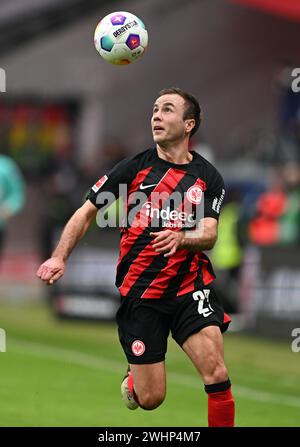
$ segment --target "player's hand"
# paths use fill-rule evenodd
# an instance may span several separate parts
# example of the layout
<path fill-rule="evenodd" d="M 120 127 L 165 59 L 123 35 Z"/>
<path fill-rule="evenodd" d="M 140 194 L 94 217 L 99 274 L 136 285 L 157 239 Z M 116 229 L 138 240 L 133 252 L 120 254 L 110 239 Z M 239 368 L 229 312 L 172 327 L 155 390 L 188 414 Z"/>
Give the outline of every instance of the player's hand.
<path fill-rule="evenodd" d="M 51 285 L 61 277 L 64 273 L 65 265 L 64 261 L 59 258 L 55 257 L 51 257 L 53 258 L 50 258 L 42 264 L 41 264 L 36 273 L 38 277 L 49 285 Z"/>
<path fill-rule="evenodd" d="M 150 232 L 150 236 L 154 237 L 152 245 L 156 252 L 160 253 L 164 253 L 164 257 L 168 257 L 172 256 L 176 252 L 182 241 L 184 237 L 184 233 L 179 231 L 173 231 L 168 229 L 163 231 L 155 232 Z"/>

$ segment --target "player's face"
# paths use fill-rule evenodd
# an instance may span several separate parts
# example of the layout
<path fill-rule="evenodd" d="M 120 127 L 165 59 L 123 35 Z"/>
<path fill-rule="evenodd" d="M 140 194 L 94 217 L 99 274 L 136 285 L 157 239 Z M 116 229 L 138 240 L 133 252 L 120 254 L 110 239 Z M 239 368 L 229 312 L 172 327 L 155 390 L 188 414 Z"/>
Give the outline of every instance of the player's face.
<path fill-rule="evenodd" d="M 190 130 L 188 121 L 194 121 L 192 120 L 183 120 L 183 118 L 185 107 L 185 100 L 180 95 L 174 94 L 167 94 L 158 98 L 155 103 L 153 109 L 153 113 L 151 121 L 152 131 L 154 142 L 158 144 L 168 144 L 180 141 L 185 138 L 188 129 Z"/>

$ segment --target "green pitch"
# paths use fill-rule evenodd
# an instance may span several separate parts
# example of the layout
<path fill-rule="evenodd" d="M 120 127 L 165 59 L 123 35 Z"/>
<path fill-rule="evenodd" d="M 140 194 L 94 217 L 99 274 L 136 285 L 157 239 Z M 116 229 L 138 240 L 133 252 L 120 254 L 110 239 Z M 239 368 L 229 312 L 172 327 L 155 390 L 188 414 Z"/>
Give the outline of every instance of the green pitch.
<path fill-rule="evenodd" d="M 0 391 L 0 426 L 207 426 L 206 415 L 207 400 L 201 381 L 189 360 L 170 338 L 167 360 L 168 390 L 166 400 L 160 408 L 150 412 L 139 409 L 131 412 L 123 406 L 120 396 L 120 383 L 126 368 L 126 361 L 118 342 L 116 327 L 111 324 L 92 324 L 57 320 L 47 308 L 41 305 L 19 306 L 0 303 L 0 327 L 5 329 L 7 338 L 7 353 L 0 353 L 1 386 Z M 299 426 L 300 418 L 299 364 L 300 354 L 291 352 L 290 342 L 272 342 L 229 333 L 225 335 L 225 352 L 236 401 L 237 426 Z"/>

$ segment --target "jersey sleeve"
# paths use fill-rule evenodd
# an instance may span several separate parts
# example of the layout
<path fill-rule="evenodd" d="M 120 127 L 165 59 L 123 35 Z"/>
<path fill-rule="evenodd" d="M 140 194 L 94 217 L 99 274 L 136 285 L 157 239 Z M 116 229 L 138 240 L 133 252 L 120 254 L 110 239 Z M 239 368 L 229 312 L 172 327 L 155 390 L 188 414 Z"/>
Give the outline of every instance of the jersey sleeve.
<path fill-rule="evenodd" d="M 219 218 L 221 208 L 225 195 L 225 188 L 224 181 L 222 177 L 219 172 L 215 169 L 212 173 L 211 177 L 207 183 L 207 188 L 204 194 L 204 217 L 210 217 L 214 218 L 218 220 Z"/>
<path fill-rule="evenodd" d="M 99 209 L 100 209 L 109 202 L 112 202 L 118 199 L 122 195 L 127 194 L 127 185 L 131 182 L 135 175 L 136 165 L 132 157 L 128 157 L 116 164 L 111 170 L 111 171 L 101 177 L 91 188 L 86 197 L 89 200 Z"/>

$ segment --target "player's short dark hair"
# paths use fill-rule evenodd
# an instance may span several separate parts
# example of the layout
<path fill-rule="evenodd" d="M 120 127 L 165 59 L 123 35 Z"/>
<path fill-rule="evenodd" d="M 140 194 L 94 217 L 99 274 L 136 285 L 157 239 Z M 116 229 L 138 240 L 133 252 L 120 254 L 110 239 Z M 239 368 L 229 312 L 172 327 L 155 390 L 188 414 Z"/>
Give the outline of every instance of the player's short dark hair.
<path fill-rule="evenodd" d="M 199 127 L 203 117 L 201 107 L 197 99 L 191 94 L 176 87 L 172 87 L 163 89 L 159 92 L 159 97 L 169 94 L 176 94 L 182 97 L 185 101 L 185 109 L 183 117 L 184 120 L 189 119 L 195 119 L 195 125 L 190 134 L 191 138 L 195 134 Z"/>

